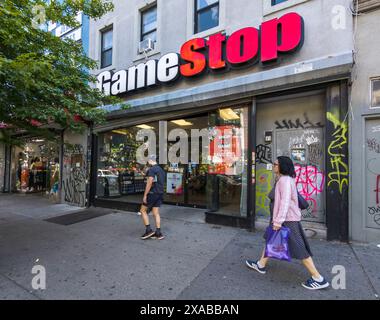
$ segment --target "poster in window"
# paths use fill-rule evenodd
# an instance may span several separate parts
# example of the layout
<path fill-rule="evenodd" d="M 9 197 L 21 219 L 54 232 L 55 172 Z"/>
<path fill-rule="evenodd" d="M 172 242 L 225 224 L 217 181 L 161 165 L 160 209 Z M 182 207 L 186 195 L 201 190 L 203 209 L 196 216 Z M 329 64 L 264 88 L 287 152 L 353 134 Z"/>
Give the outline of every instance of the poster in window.
<path fill-rule="evenodd" d="M 183 189 L 182 185 L 183 175 L 180 173 L 167 172 L 167 193 L 169 194 L 173 194 L 180 195 L 183 193 Z"/>
<path fill-rule="evenodd" d="M 225 126 L 218 126 L 213 129 L 213 133 L 214 139 L 210 143 L 209 152 L 211 163 L 209 166 L 209 174 L 236 175 L 238 170 L 237 165 L 240 161 L 241 157 L 241 135 L 240 128 L 230 125 Z"/>

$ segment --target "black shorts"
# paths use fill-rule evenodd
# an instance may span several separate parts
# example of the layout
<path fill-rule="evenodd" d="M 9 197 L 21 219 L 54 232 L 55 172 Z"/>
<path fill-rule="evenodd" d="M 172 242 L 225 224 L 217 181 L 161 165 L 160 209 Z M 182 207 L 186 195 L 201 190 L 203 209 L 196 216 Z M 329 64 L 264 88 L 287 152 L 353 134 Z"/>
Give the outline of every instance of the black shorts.
<path fill-rule="evenodd" d="M 147 204 L 146 204 L 149 210 L 152 208 L 159 207 L 160 207 L 163 202 L 163 194 L 153 193 L 149 193 L 147 196 Z"/>

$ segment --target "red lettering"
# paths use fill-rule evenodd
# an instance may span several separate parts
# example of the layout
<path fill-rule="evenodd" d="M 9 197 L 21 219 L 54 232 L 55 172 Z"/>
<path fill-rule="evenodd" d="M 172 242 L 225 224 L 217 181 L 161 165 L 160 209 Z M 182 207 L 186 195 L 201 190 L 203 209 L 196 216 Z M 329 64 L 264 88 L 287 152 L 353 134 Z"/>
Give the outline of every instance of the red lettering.
<path fill-rule="evenodd" d="M 223 34 L 219 33 L 218 34 L 212 35 L 210 36 L 208 41 L 207 44 L 209 48 L 209 68 L 214 70 L 223 68 L 226 66 L 226 62 L 223 59 L 222 54 L 223 42 L 224 42 L 226 38 Z"/>
<path fill-rule="evenodd" d="M 261 27 L 261 62 L 269 62 L 278 58 L 278 53 L 290 52 L 296 49 L 300 45 L 302 44 L 303 32 L 303 20 L 301 16 L 296 13 L 288 13 L 280 18 L 271 20 L 263 23 Z"/>
<path fill-rule="evenodd" d="M 374 191 L 376 194 L 376 204 L 379 205 L 380 203 L 380 196 L 379 198 L 380 192 L 380 175 L 378 175 L 377 178 L 376 189 Z"/>
<path fill-rule="evenodd" d="M 233 33 L 229 38 L 227 42 L 227 59 L 232 65 L 236 65 L 249 62 L 256 58 L 258 53 L 259 33 L 257 29 L 252 27 L 246 27 L 248 28 L 241 29 Z"/>
<path fill-rule="evenodd" d="M 205 55 L 201 53 L 196 51 L 205 47 L 205 40 L 201 38 L 197 38 L 188 41 L 184 44 L 183 44 L 181 48 L 180 53 L 181 58 L 189 63 L 184 64 L 180 66 L 180 71 L 183 76 L 188 77 L 194 76 L 200 73 L 205 69 L 206 65 L 206 60 Z"/>

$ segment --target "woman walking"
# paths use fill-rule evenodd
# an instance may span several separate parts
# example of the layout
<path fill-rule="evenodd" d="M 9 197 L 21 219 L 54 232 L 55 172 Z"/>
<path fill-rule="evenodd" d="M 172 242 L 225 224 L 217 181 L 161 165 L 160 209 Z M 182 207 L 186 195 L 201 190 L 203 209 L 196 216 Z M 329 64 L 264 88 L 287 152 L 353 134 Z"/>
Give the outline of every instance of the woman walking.
<path fill-rule="evenodd" d="M 298 197 L 295 179 L 296 175 L 293 162 L 289 157 L 280 156 L 274 163 L 273 170 L 276 176 L 276 181 L 274 186 L 268 196 L 271 200 L 270 205 L 270 209 L 271 215 L 270 224 L 275 232 L 283 226 L 290 229 L 290 235 L 288 241 L 289 249 L 291 258 L 301 260 L 303 264 L 312 276 L 306 282 L 302 283 L 303 287 L 312 290 L 327 288 L 330 285 L 318 271 L 315 266 L 312 257 L 312 253 L 308 242 L 300 222 L 301 218 L 301 211 L 298 205 Z M 266 274 L 266 266 L 268 259 L 265 255 L 265 248 L 259 261 L 250 260 L 246 260 L 246 265 L 250 268 L 257 271 L 262 274 Z M 266 242 L 269 234 L 266 232 L 264 236 Z"/>

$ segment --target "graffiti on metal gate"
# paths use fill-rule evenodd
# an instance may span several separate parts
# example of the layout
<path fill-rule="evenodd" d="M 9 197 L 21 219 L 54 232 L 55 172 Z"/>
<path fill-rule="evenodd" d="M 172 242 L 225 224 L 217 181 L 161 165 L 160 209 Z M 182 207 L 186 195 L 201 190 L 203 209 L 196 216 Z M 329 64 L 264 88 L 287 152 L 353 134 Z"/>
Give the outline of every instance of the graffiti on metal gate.
<path fill-rule="evenodd" d="M 380 207 L 378 204 L 377 206 L 369 207 L 368 208 L 368 214 L 372 217 L 375 224 L 379 226 L 380 226 Z"/>
<path fill-rule="evenodd" d="M 296 173 L 296 180 L 297 188 L 299 192 L 311 205 L 309 209 L 309 212 L 314 218 L 318 208 L 317 196 L 324 191 L 325 176 L 323 172 L 319 170 L 316 166 L 310 165 L 302 166 L 296 163 L 295 167 Z"/>
<path fill-rule="evenodd" d="M 85 188 L 86 176 L 85 171 L 81 168 L 77 168 L 73 167 L 70 174 L 63 182 L 63 188 L 65 196 L 65 201 L 81 206 L 85 206 Z"/>
<path fill-rule="evenodd" d="M 304 119 L 297 118 L 296 120 L 288 119 L 279 120 L 275 121 L 276 129 L 305 129 L 322 128 L 325 126 L 319 122 L 315 123 L 312 123 L 309 118 L 307 114 L 308 113 L 304 113 Z"/>
<path fill-rule="evenodd" d="M 261 145 L 257 145 L 256 150 L 256 162 L 259 163 L 268 164 L 272 163 L 272 152 L 270 147 L 265 145 L 259 144 Z"/>
<path fill-rule="evenodd" d="M 339 188 L 339 192 L 342 194 L 344 185 L 348 186 L 348 176 L 349 174 L 347 160 L 344 151 L 347 145 L 348 141 L 347 135 L 348 131 L 348 126 L 346 121 L 340 121 L 332 112 L 327 112 L 327 119 L 334 124 L 334 131 L 332 135 L 333 139 L 328 147 L 329 160 L 332 168 L 328 175 L 328 184 L 329 188 L 332 184 L 337 184 Z"/>
<path fill-rule="evenodd" d="M 376 179 L 376 187 L 374 191 L 375 192 L 376 200 L 376 205 L 379 205 L 380 203 L 380 175 L 378 175 Z"/>
<path fill-rule="evenodd" d="M 271 171 L 265 169 L 265 168 L 261 168 L 257 170 L 257 174 L 256 197 L 256 214 L 259 216 L 270 217 L 270 210 L 269 206 L 270 202 L 268 195 L 271 190 L 272 186 L 273 175 Z"/>
<path fill-rule="evenodd" d="M 320 143 L 313 143 L 309 145 L 308 146 L 308 160 L 310 164 L 317 165 L 323 160 L 323 153 L 322 148 Z"/>
<path fill-rule="evenodd" d="M 62 182 L 64 194 L 64 201 L 75 204 L 79 206 L 84 206 L 86 202 L 86 183 L 87 177 L 86 162 L 84 156 L 84 147 L 80 144 L 72 144 L 64 143 L 64 177 Z"/>
<path fill-rule="evenodd" d="M 379 142 L 374 138 L 370 139 L 367 139 L 367 144 L 369 151 L 374 151 L 372 152 L 379 153 L 380 155 L 380 142 Z"/>

